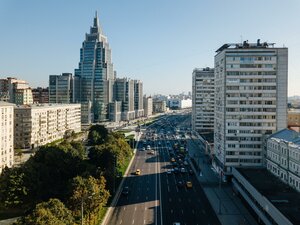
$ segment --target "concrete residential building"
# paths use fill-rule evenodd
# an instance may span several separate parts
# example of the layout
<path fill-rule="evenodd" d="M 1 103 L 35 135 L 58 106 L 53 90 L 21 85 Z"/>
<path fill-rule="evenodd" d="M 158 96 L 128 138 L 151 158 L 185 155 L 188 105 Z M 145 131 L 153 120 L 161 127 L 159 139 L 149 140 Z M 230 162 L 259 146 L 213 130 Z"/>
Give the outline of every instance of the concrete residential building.
<path fill-rule="evenodd" d="M 122 102 L 122 105 L 121 110 L 122 114 L 121 119 L 126 121 L 127 120 L 131 120 L 135 118 L 134 101 L 134 80 L 132 80 L 125 78 L 118 78 L 115 80 L 114 87 L 114 100 Z"/>
<path fill-rule="evenodd" d="M 108 105 L 109 101 L 112 101 L 112 88 L 114 76 L 113 66 L 111 56 L 111 50 L 106 36 L 104 35 L 99 23 L 98 17 L 96 12 L 93 25 L 90 29 L 90 33 L 86 34 L 85 39 L 80 50 L 80 60 L 78 69 L 75 69 L 75 85 L 74 102 L 81 103 L 83 108 L 89 108 L 89 104 L 91 104 L 91 110 L 82 111 L 82 123 L 87 124 L 94 122 L 100 122 L 108 119 Z M 84 114 L 90 111 L 93 115 L 86 115 Z M 87 121 L 88 118 L 93 119 L 93 121 Z"/>
<path fill-rule="evenodd" d="M 14 163 L 14 104 L 9 103 L 1 101 L 0 102 L 0 154 L 0 175 L 5 167 L 12 167 Z"/>
<path fill-rule="evenodd" d="M 134 80 L 134 103 L 135 117 L 137 118 L 142 117 L 144 116 L 143 99 L 143 84 L 142 82 L 138 80 Z"/>
<path fill-rule="evenodd" d="M 15 130 L 14 135 L 14 144 L 15 148 L 32 148 L 36 147 L 41 146 L 54 141 L 58 139 L 63 138 L 66 133 L 73 131 L 77 133 L 81 131 L 81 108 L 80 104 L 39 104 L 30 106 L 26 105 L 20 106 L 16 106 L 14 110 L 14 118 L 15 116 L 14 126 Z"/>
<path fill-rule="evenodd" d="M 191 108 L 192 106 L 192 100 L 190 99 L 183 99 L 175 98 L 171 98 L 169 99 L 168 100 L 168 107 L 172 109 L 180 109 Z"/>
<path fill-rule="evenodd" d="M 267 140 L 267 159 L 266 157 L 267 165 L 267 169 L 273 174 L 287 184 L 299 192 L 300 192 L 300 133 L 292 130 L 285 129 L 272 134 Z"/>
<path fill-rule="evenodd" d="M 162 113 L 167 111 L 166 101 L 162 100 L 159 100 L 155 99 L 153 101 L 153 112 L 156 113 Z"/>
<path fill-rule="evenodd" d="M 50 75 L 49 78 L 49 103 L 58 103 L 69 104 L 74 102 L 73 99 L 73 95 L 74 79 L 72 75 L 72 73 L 62 73 L 62 75 Z"/>
<path fill-rule="evenodd" d="M 252 44 L 245 42 L 242 44 L 225 44 L 216 51 L 215 62 L 215 104 L 214 147 L 216 158 L 214 166 L 226 173 L 231 173 L 231 167 L 256 166 L 263 166 L 263 136 L 271 134 L 287 127 L 287 82 L 288 60 L 288 48 L 275 48 L 273 43 L 260 43 L 258 39 L 257 43 Z"/>
<path fill-rule="evenodd" d="M 39 87 L 32 89 L 33 98 L 33 102 L 36 103 L 44 104 L 45 103 L 49 103 L 49 88 L 46 88 Z"/>
<path fill-rule="evenodd" d="M 147 117 L 152 115 L 153 113 L 153 100 L 151 96 L 148 97 L 144 96 L 143 100 L 144 116 L 146 116 Z"/>
<path fill-rule="evenodd" d="M 6 79 L 1 79 L 0 82 L 0 98 L 3 100 L 20 105 L 27 104 L 32 104 L 33 102 L 32 91 L 27 82 L 23 80 L 20 80 L 16 78 L 9 77 Z"/>
<path fill-rule="evenodd" d="M 300 126 L 300 109 L 292 109 L 288 111 L 288 127 L 289 127 L 293 128 L 292 127 L 296 128 L 296 126 L 299 130 Z"/>
<path fill-rule="evenodd" d="M 214 131 L 214 103 L 215 99 L 214 97 L 215 93 L 214 70 L 215 69 L 207 67 L 208 68 L 199 69 L 197 68 L 193 70 L 192 85 L 192 129 L 199 133 L 205 133 Z"/>

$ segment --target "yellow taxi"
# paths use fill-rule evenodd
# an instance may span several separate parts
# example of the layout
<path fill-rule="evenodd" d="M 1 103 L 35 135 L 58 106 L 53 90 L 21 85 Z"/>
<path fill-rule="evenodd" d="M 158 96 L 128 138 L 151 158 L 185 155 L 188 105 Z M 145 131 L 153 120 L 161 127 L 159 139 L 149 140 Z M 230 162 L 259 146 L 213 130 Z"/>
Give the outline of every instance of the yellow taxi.
<path fill-rule="evenodd" d="M 187 189 L 188 188 L 192 188 L 193 186 L 191 181 L 187 181 L 186 184 Z"/>
<path fill-rule="evenodd" d="M 141 173 L 140 169 L 137 169 L 135 173 L 136 175 L 140 175 Z"/>

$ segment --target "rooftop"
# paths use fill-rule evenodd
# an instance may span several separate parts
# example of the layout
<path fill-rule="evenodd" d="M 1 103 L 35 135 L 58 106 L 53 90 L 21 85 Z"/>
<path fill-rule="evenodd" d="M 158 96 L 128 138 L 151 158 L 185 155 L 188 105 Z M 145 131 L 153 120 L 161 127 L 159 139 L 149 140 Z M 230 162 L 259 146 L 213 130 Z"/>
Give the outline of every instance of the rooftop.
<path fill-rule="evenodd" d="M 0 101 L 0 107 L 3 106 L 15 106 L 15 104 L 3 101 Z"/>
<path fill-rule="evenodd" d="M 299 145 L 300 145 L 300 133 L 293 130 L 287 129 L 288 128 L 281 130 L 269 136 L 269 139 L 278 139 L 280 141 L 284 141 Z"/>
<path fill-rule="evenodd" d="M 40 104 L 24 105 L 18 105 L 14 107 L 17 109 L 28 109 L 33 108 L 31 109 L 46 108 L 60 108 L 65 107 L 80 106 L 81 104 L 53 104 L 49 103 L 51 104 Z"/>
<path fill-rule="evenodd" d="M 231 48 L 236 49 L 260 49 L 265 48 L 274 47 L 275 43 L 268 43 L 266 42 L 260 43 L 260 39 L 258 39 L 256 43 L 248 43 L 248 39 L 247 41 L 243 41 L 243 43 L 227 43 L 223 45 L 218 49 L 215 51 L 218 53 L 224 50 L 225 49 Z"/>
<path fill-rule="evenodd" d="M 252 185 L 263 195 L 287 218 L 294 224 L 300 224 L 300 194 L 295 190 L 284 183 L 268 171 L 266 169 L 250 168 L 236 168 L 248 181 Z"/>

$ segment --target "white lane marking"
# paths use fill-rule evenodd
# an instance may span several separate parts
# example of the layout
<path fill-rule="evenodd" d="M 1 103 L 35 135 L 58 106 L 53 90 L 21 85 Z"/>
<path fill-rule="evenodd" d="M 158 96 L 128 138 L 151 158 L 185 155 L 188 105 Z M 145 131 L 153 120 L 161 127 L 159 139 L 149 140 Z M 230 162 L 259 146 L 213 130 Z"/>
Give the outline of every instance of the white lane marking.
<path fill-rule="evenodd" d="M 195 214 L 195 212 L 196 211 L 192 210 L 192 213 Z"/>
<path fill-rule="evenodd" d="M 147 187 L 147 191 L 149 191 L 149 187 Z"/>
<path fill-rule="evenodd" d="M 181 210 L 182 214 L 184 213 L 183 210 Z"/>
<path fill-rule="evenodd" d="M 132 223 L 133 225 L 134 223 L 134 219 Z"/>
<path fill-rule="evenodd" d="M 181 202 L 181 198 L 177 199 L 180 201 L 178 202 Z"/>
<path fill-rule="evenodd" d="M 171 208 L 171 212 L 173 215 L 173 210 Z"/>
<path fill-rule="evenodd" d="M 148 200 L 148 196 L 146 196 L 146 200 Z"/>
<path fill-rule="evenodd" d="M 137 208 L 135 206 L 135 212 Z"/>
<path fill-rule="evenodd" d="M 127 209 L 125 208 L 127 207 L 123 207 L 123 210 Z"/>
<path fill-rule="evenodd" d="M 122 224 L 122 220 L 121 219 L 120 224 Z"/>
<path fill-rule="evenodd" d="M 170 189 L 168 185 L 167 189 L 168 187 L 168 192 L 170 192 Z"/>
<path fill-rule="evenodd" d="M 169 198 L 169 202 L 173 201 L 171 200 L 173 199 Z"/>

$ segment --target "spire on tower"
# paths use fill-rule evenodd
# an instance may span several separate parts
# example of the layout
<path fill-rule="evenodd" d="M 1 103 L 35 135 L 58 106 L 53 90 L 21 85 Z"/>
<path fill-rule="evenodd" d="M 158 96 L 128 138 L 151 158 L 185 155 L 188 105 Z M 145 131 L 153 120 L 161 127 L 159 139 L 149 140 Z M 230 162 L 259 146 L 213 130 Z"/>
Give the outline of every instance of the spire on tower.
<path fill-rule="evenodd" d="M 95 14 L 94 23 L 94 27 L 99 27 L 99 25 L 98 14 L 96 10 Z"/>

